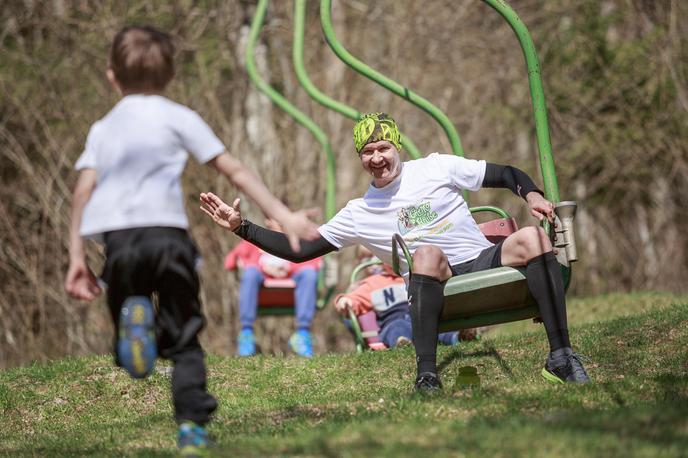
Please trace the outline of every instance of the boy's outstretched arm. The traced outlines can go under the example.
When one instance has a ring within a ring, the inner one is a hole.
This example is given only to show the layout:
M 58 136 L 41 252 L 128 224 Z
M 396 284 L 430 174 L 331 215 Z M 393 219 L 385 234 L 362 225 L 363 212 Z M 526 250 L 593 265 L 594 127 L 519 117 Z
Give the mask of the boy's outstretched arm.
M 308 218 L 317 215 L 317 210 L 301 210 L 293 213 L 269 191 L 260 178 L 242 163 L 228 153 L 224 152 L 210 161 L 213 166 L 259 206 L 265 215 L 278 221 L 282 226 L 289 240 L 291 247 L 296 251 L 300 249 L 299 239 L 312 240 L 317 239 L 320 235 L 317 230 L 317 226 Z
M 238 236 L 250 242 L 263 250 L 281 258 L 297 263 L 307 261 L 337 250 L 337 248 L 320 235 L 314 240 L 301 240 L 299 251 L 294 250 L 287 238 L 286 234 L 261 227 L 241 218 L 240 209 L 240 199 L 236 198 L 231 206 L 227 204 L 217 196 L 211 193 L 201 193 L 200 198 L 200 208 L 205 213 L 217 224 L 223 228 L 232 231 Z
M 96 277 L 87 265 L 83 240 L 79 233 L 83 210 L 91 195 L 96 183 L 97 173 L 95 169 L 84 169 L 80 174 L 73 194 L 69 240 L 69 252 L 70 262 L 65 282 L 65 289 L 72 297 L 83 300 L 92 300 L 101 293 L 101 289 L 98 285 Z

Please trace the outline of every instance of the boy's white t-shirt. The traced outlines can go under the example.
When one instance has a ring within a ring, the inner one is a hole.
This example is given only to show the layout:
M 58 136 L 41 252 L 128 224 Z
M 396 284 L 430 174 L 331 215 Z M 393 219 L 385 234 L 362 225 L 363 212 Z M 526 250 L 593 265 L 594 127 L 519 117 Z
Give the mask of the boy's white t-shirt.
M 90 199 L 84 209 L 80 230 L 82 236 L 96 238 L 109 231 L 141 227 L 161 226 L 187 229 L 188 225 L 180 179 L 190 152 L 199 163 L 205 163 L 223 152 L 226 148 L 209 127 L 195 111 L 159 95 L 138 95 L 126 95 L 108 114 L 92 126 L 87 139 L 85 149 L 75 165 L 76 170 L 91 168 L 97 170 L 97 182 Z
M 412 254 L 418 246 L 431 244 L 440 247 L 452 265 L 475 259 L 483 249 L 492 246 L 479 229 L 462 195 L 462 189 L 477 191 L 482 185 L 486 167 L 485 161 L 470 160 L 452 155 L 433 153 L 427 157 L 403 163 L 400 176 L 383 188 L 376 188 L 371 184 L 364 197 L 352 200 L 329 221 L 319 228 L 320 234 L 337 249 L 356 244 L 363 245 L 384 262 L 392 264 L 392 236 L 396 233 L 402 234 Z M 400 251 L 402 270 L 408 271 L 404 258 Z

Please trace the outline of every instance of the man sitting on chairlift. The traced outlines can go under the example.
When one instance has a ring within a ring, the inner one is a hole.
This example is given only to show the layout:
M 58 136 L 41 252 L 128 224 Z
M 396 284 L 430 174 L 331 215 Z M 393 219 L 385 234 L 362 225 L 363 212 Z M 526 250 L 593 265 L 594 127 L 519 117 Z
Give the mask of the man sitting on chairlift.
M 506 188 L 526 201 L 533 216 L 539 221 L 545 218 L 554 223 L 554 205 L 546 199 L 528 175 L 517 168 L 449 155 L 434 153 L 424 158 L 405 162 L 400 159 L 400 135 L 396 122 L 383 112 L 363 116 L 354 126 L 354 142 L 363 170 L 372 176 L 370 187 L 363 197 L 352 200 L 330 220 L 318 228 L 321 237 L 312 241 L 302 241 L 300 252 L 295 252 L 284 235 L 258 226 L 241 217 L 239 198 L 229 206 L 212 193 L 201 193 L 201 209 L 219 225 L 271 253 L 294 262 L 301 262 L 352 245 L 362 244 L 385 263 L 392 263 L 392 234 L 400 233 L 408 245 L 413 259 L 413 270 L 406 273 L 417 365 L 416 390 L 423 392 L 439 390 L 442 386 L 437 372 L 436 353 L 439 320 L 444 302 L 444 284 L 450 277 L 503 266 L 525 266 L 528 289 L 535 300 L 547 334 L 550 350 L 541 373 L 544 378 L 555 383 L 587 383 L 589 378 L 578 355 L 573 352 L 568 333 L 565 293 L 560 267 L 547 234 L 538 226 L 523 227 L 496 245 L 487 240 L 478 227 L 462 195 L 463 190 L 476 191 L 482 188 Z

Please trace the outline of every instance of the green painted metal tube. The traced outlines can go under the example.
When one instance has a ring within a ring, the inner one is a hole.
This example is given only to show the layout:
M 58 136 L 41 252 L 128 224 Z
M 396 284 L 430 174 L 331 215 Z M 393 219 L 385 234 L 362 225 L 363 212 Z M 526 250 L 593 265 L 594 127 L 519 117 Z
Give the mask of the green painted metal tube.
M 277 105 L 310 131 L 322 146 L 327 158 L 327 173 L 326 196 L 325 215 L 328 220 L 336 214 L 335 201 L 335 159 L 327 136 L 322 129 L 278 92 L 263 80 L 257 70 L 253 56 L 255 44 L 262 28 L 269 0 L 259 0 L 251 26 L 246 52 L 246 66 L 249 77 L 255 86 L 264 93 Z
M 354 339 L 356 344 L 356 348 L 358 353 L 362 353 L 366 347 L 360 326 L 357 317 L 354 312 L 350 307 L 348 310 L 350 324 L 354 335 Z
M 361 263 L 356 266 L 353 270 L 350 276 L 350 280 L 349 284 L 351 285 L 355 283 L 360 272 L 369 267 L 373 265 L 379 265 L 383 262 L 379 260 L 370 260 Z
M 407 88 L 376 71 L 349 53 L 338 40 L 334 32 L 331 16 L 331 0 L 321 0 L 320 12 L 322 29 L 329 45 L 339 58 L 357 72 L 365 76 L 422 109 L 432 116 L 441 125 L 447 136 L 451 145 L 453 153 L 459 156 L 463 156 L 463 151 L 458 133 L 448 117 L 440 110 L 427 100 Z
M 357 121 L 362 115 L 359 111 L 351 107 L 331 98 L 319 90 L 312 82 L 309 77 L 305 68 L 303 53 L 304 45 L 304 39 L 306 0 L 295 0 L 294 21 L 293 64 L 297 78 L 306 92 L 316 101 L 324 106 L 341 114 L 355 121 Z M 404 148 L 412 158 L 416 159 L 422 156 L 416 145 L 407 137 L 401 132 L 401 142 Z
M 555 170 L 548 124 L 547 111 L 541 77 L 540 66 L 533 41 L 525 25 L 511 7 L 503 0 L 482 0 L 504 17 L 516 34 L 525 57 L 532 102 L 535 119 L 536 134 L 540 156 L 540 161 L 544 187 L 545 197 L 551 201 L 556 203 L 560 201 L 558 185 Z
M 476 207 L 473 207 L 469 209 L 471 213 L 486 212 L 490 212 L 495 213 L 502 217 L 503 218 L 509 218 L 510 216 L 506 211 L 497 207 L 491 206 L 480 206 Z
M 404 256 L 407 262 L 409 273 L 413 271 L 413 260 L 407 245 L 400 234 L 394 234 L 392 240 L 392 266 L 393 270 L 396 274 L 400 276 L 402 275 L 400 261 L 400 256 L 398 250 L 401 249 Z

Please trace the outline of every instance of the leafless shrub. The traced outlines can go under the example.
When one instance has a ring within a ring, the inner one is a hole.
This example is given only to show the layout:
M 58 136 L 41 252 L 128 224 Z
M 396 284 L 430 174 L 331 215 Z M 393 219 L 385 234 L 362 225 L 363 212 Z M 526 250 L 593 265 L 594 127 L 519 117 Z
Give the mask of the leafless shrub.
M 253 89 L 243 69 L 245 39 L 255 3 L 247 1 L 209 2 L 94 2 L 55 0 L 42 2 L 7 2 L 0 11 L 0 229 L 0 367 L 70 355 L 108 351 L 112 333 L 103 300 L 85 306 L 69 299 L 61 288 L 67 263 L 67 233 L 70 192 L 76 176 L 72 169 L 91 123 L 106 113 L 117 100 L 103 77 L 110 37 L 125 24 L 153 22 L 178 38 L 178 74 L 168 96 L 197 110 L 215 129 L 233 154 L 257 170 L 274 192 L 295 207 L 322 206 L 324 199 L 324 158 L 312 136 Z M 688 55 L 685 2 L 626 0 L 513 0 L 513 5 L 530 29 L 540 55 L 562 198 L 579 200 L 578 238 L 582 260 L 576 268 L 573 292 L 579 294 L 638 289 L 685 290 L 687 241 L 681 228 L 687 226 Z M 335 26 L 339 37 L 351 53 L 440 106 L 458 127 L 467 156 L 517 165 L 537 177 L 536 143 L 523 57 L 512 31 L 494 11 L 480 2 L 393 0 L 370 2 L 334 1 Z M 272 2 L 257 57 L 263 75 L 329 132 L 338 159 L 338 206 L 363 192 L 367 184 L 351 148 L 351 122 L 310 101 L 298 85 L 291 69 L 292 2 Z M 389 111 L 424 152 L 450 150 L 441 129 L 425 114 L 346 68 L 325 45 L 319 27 L 317 2 L 308 3 L 306 63 L 314 83 L 326 93 L 363 111 Z M 204 342 L 211 351 L 229 355 L 236 335 L 236 278 L 222 270 L 222 256 L 237 241 L 209 225 L 195 208 L 198 191 L 210 189 L 231 198 L 236 190 L 207 168 L 191 163 L 184 178 L 193 233 L 206 260 L 202 270 L 204 303 L 209 320 Z M 319 351 L 353 348 L 332 310 L 320 313 L 315 325 Z M 259 343 L 265 352 L 284 352 L 292 324 L 287 318 L 259 319 Z M 484 191 L 473 197 L 472 204 L 492 203 L 504 207 L 529 225 L 523 204 L 503 191 Z M 102 265 L 102 252 L 93 245 L 88 254 L 95 267 Z M 343 252 L 342 286 L 353 255 Z M 246 210 L 254 220 L 262 218 L 247 201 Z

